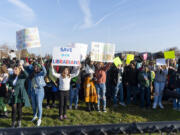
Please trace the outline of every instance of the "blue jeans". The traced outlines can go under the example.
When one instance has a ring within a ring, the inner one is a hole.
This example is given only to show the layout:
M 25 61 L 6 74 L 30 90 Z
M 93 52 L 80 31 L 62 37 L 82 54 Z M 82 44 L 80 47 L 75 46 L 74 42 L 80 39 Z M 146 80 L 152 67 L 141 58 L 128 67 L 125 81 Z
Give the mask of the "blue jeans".
M 114 95 L 113 100 L 114 104 L 117 104 L 117 97 L 119 91 L 120 93 L 120 98 L 119 96 L 120 99 L 119 100 L 121 103 L 124 102 L 124 98 L 123 89 L 123 85 L 121 81 L 120 83 L 118 83 L 114 90 Z
M 72 88 L 71 86 L 70 93 L 70 106 L 72 106 L 73 100 L 76 107 L 78 105 L 79 95 L 80 84 L 78 84 L 77 83 L 76 88 Z
M 44 97 L 44 88 L 40 88 L 42 89 L 34 89 L 36 90 L 33 89 L 31 93 L 32 106 L 33 112 L 33 116 L 36 117 L 37 117 L 38 114 L 38 118 L 41 119 L 42 117 L 42 105 Z
M 173 102 L 173 108 L 176 109 L 180 109 L 180 99 L 174 99 Z M 180 88 L 177 88 L 176 91 L 179 95 L 180 93 Z
M 143 108 L 145 105 L 145 101 L 146 103 L 146 107 L 149 107 L 150 105 L 150 87 L 144 87 L 140 86 L 140 95 L 141 101 L 140 106 Z
M 136 98 L 138 91 L 138 90 L 137 86 L 135 86 L 127 85 L 127 99 L 126 100 L 127 104 L 130 104 L 131 102 L 131 95 L 133 95 L 133 101 L 135 105 L 136 103 Z
M 155 107 L 159 104 L 160 105 L 162 105 L 162 101 L 163 93 L 165 86 L 165 82 L 154 82 L 155 89 L 155 93 L 153 106 Z
M 95 85 L 96 87 L 96 89 L 98 97 L 98 103 L 97 106 L 99 110 L 100 108 L 100 101 L 102 98 L 103 104 L 103 109 L 106 109 L 106 87 L 105 83 L 101 84 L 97 84 Z

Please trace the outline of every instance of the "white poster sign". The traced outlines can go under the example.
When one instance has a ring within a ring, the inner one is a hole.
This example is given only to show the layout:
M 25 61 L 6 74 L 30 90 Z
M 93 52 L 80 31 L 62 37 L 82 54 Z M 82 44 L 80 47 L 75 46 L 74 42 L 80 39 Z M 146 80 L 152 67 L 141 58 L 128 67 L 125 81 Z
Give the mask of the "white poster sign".
M 83 43 L 73 43 L 67 46 L 70 46 L 68 47 L 78 48 L 79 49 L 81 54 L 81 59 L 80 57 L 81 61 L 84 61 L 86 59 L 87 55 L 87 53 L 88 45 Z
M 53 50 L 53 58 L 52 63 L 53 65 L 66 66 L 79 66 L 80 64 L 80 50 L 78 48 L 68 47 L 54 47 Z
M 16 48 L 19 50 L 29 48 L 41 47 L 39 33 L 38 28 L 27 28 L 16 32 Z
M 166 65 L 166 60 L 164 59 L 156 59 L 156 65 L 161 66 L 162 65 Z
M 92 42 L 91 47 L 91 59 L 92 61 L 103 62 L 113 62 L 115 49 L 115 45 L 110 43 L 104 43 L 96 42 Z

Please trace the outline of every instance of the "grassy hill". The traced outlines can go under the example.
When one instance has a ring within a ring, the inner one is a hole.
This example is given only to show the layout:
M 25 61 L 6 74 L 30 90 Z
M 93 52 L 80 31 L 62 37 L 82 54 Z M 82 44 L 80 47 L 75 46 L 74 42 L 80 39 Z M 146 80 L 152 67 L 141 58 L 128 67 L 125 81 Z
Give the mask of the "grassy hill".
M 108 107 L 107 112 L 108 113 L 99 112 L 93 111 L 95 112 L 88 112 L 86 111 L 86 107 L 84 103 L 80 103 L 79 108 L 78 110 L 68 110 L 68 119 L 63 121 L 59 121 L 58 118 L 58 108 L 54 108 L 48 109 L 43 108 L 43 114 L 42 125 L 40 126 L 52 126 L 73 125 L 78 125 L 99 124 L 120 123 L 145 122 L 152 121 L 173 121 L 180 120 L 180 112 L 176 111 L 172 109 L 172 105 L 166 105 L 164 110 L 159 109 L 155 110 L 149 109 L 141 109 L 140 107 L 132 105 L 125 107 L 119 106 L 115 108 L 113 107 Z M 36 124 L 31 122 L 32 116 L 32 109 L 30 108 L 24 108 L 23 111 L 23 117 L 22 126 L 25 127 L 32 127 L 36 126 Z M 0 126 L 1 128 L 10 127 L 11 125 L 11 118 L 4 118 L 0 118 Z M 11 107 L 8 107 L 8 110 L 11 111 Z M 9 113 L 9 117 L 11 116 L 11 113 Z

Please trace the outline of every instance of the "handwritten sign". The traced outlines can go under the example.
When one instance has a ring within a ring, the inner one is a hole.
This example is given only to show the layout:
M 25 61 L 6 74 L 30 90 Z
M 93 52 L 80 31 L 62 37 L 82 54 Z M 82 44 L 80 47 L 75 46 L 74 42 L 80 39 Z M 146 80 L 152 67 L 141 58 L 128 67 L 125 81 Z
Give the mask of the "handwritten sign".
M 175 51 L 168 51 L 164 52 L 164 58 L 167 59 L 175 59 Z
M 116 67 L 117 67 L 122 64 L 122 62 L 120 58 L 118 57 L 117 57 L 113 60 Z
M 83 43 L 73 43 L 67 46 L 69 47 L 78 48 L 80 50 L 81 56 L 81 61 L 84 61 L 86 59 L 87 55 L 87 53 L 88 45 Z
M 80 64 L 80 50 L 78 48 L 66 47 L 56 47 L 54 48 L 53 49 L 53 58 L 52 63 L 53 65 L 66 66 L 79 66 Z
M 166 65 L 166 60 L 164 59 L 156 59 L 156 64 L 157 66 Z
M 92 61 L 103 62 L 113 62 L 114 55 L 115 49 L 115 45 L 110 43 L 104 43 L 96 42 L 92 42 L 91 47 L 91 59 Z
M 40 41 L 38 28 L 27 28 L 16 32 L 16 48 L 19 50 L 29 48 L 41 47 Z
M 131 61 L 134 60 L 134 55 L 132 54 L 127 54 L 126 63 L 126 64 L 130 64 Z

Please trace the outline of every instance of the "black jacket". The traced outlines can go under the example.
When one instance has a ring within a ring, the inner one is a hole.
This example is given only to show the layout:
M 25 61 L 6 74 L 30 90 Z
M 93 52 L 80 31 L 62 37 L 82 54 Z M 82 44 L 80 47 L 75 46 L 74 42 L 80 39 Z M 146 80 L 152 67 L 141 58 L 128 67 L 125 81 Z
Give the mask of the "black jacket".
M 138 70 L 137 69 L 133 69 L 129 66 L 126 66 L 124 70 L 123 79 L 123 81 L 125 84 L 128 83 L 128 85 L 135 86 L 137 86 L 138 82 Z

